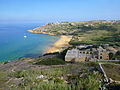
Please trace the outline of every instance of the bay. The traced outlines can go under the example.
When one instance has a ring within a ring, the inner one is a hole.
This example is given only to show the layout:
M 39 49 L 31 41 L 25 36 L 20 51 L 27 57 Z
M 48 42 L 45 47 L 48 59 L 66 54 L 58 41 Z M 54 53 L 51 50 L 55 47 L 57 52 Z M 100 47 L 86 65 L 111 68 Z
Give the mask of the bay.
M 26 31 L 37 27 L 44 24 L 40 23 L 18 23 L 12 24 L 14 23 L 10 24 L 4 23 L 3 25 L 1 22 L 0 27 L 0 62 L 2 62 L 14 60 L 24 57 L 37 57 L 42 55 L 47 49 L 49 47 L 57 40 L 60 38 L 56 36 L 52 36 L 44 34 L 40 34 L 30 33 L 26 32 Z

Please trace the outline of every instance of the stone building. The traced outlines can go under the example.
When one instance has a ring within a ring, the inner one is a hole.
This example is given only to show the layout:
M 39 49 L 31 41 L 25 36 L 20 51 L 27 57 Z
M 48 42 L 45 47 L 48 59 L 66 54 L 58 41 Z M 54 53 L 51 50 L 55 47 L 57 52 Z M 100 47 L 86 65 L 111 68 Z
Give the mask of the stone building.
M 65 57 L 65 61 L 76 61 L 78 58 L 79 50 L 77 49 L 71 49 L 73 50 L 68 50 Z
M 88 61 L 92 59 L 108 60 L 109 60 L 109 52 L 106 51 L 106 49 L 104 49 L 101 47 L 97 48 L 92 48 L 92 50 L 88 49 L 82 50 L 77 49 L 77 48 L 70 50 L 68 50 L 65 57 L 65 61 L 76 62 Z
M 71 49 L 73 50 L 68 50 L 65 57 L 65 61 L 75 62 L 88 61 L 92 58 L 92 53 L 89 51 L 83 51 L 76 49 Z
M 92 48 L 92 50 L 94 54 L 93 56 L 95 57 L 92 57 L 96 59 L 109 60 L 109 52 L 105 49 L 103 49 L 100 45 L 99 48 L 93 50 Z

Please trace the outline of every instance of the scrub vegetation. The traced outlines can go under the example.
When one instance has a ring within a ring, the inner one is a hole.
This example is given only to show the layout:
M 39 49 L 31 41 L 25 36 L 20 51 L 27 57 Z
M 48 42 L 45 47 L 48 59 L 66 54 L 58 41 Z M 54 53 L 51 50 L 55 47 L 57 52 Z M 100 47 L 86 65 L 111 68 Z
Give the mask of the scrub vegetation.
M 99 90 L 101 88 L 102 84 L 102 75 L 98 72 L 96 68 L 94 66 L 94 69 L 90 70 L 88 69 L 91 67 L 93 67 L 91 63 L 80 63 L 76 64 L 72 64 L 66 65 L 63 66 L 40 70 L 41 69 L 35 69 L 23 70 L 7 73 L 4 72 L 4 76 L 3 74 L 2 76 L 3 72 L 0 72 L 1 77 L 0 78 L 1 88 L 3 89 L 2 87 L 7 88 L 9 88 L 13 90 L 17 89 L 20 90 L 31 90 L 29 89 L 36 90 L 79 90 L 83 89 L 88 90 Z M 96 66 L 97 66 L 97 64 L 93 64 Z

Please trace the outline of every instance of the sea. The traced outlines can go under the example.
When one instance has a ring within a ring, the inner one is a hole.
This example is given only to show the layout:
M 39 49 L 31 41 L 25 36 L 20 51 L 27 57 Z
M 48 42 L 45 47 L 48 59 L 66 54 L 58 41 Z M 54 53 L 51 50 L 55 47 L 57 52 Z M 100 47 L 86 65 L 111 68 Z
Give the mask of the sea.
M 44 25 L 44 23 L 0 23 L 0 62 L 3 62 L 15 60 L 26 57 L 30 57 L 33 58 L 37 57 L 42 56 L 49 47 L 53 45 L 53 43 L 59 39 L 60 38 L 56 36 L 52 36 L 44 34 L 38 34 L 26 32 L 28 30 L 30 30 L 42 25 Z

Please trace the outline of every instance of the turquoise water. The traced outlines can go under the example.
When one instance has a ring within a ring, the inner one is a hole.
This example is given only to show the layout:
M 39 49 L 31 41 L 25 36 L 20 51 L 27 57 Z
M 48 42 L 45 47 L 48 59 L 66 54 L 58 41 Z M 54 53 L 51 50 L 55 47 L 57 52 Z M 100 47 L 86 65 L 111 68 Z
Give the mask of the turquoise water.
M 15 60 L 19 58 L 26 57 L 37 57 L 42 55 L 45 50 L 57 40 L 59 39 L 59 38 L 55 36 L 51 36 L 43 34 L 39 34 L 29 33 L 25 31 L 31 29 L 32 29 L 41 25 L 43 25 L 43 24 L 27 23 L 23 24 L 0 24 L 0 62 Z M 26 36 L 28 37 L 23 37 Z

